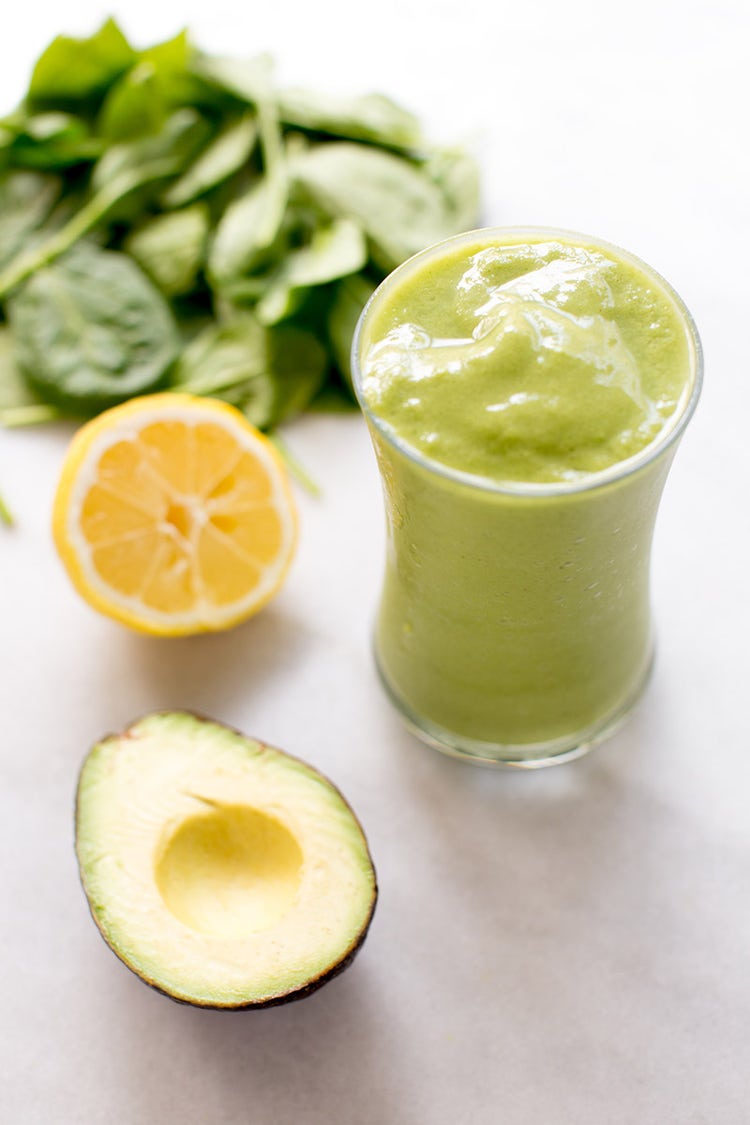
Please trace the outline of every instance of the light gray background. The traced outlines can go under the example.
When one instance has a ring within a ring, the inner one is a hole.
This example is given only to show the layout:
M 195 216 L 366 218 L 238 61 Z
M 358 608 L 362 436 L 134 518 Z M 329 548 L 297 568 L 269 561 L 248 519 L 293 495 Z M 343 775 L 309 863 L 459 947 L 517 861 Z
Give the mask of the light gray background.
M 664 499 L 655 546 L 653 589 L 659 633 L 658 663 L 649 690 L 628 728 L 587 760 L 528 776 L 492 774 L 443 759 L 406 736 L 377 688 L 369 653 L 369 630 L 379 580 L 382 538 L 379 486 L 364 426 L 359 417 L 311 418 L 288 428 L 287 439 L 323 487 L 320 501 L 301 495 L 301 546 L 289 583 L 267 612 L 228 635 L 169 642 L 138 637 L 95 615 L 74 595 L 53 553 L 48 528 L 50 504 L 70 429 L 0 432 L 0 486 L 19 518 L 16 530 L 0 533 L 2 996 L 0 1003 L 0 1121 L 9 1125 L 230 1125 L 496 1125 L 741 1125 L 750 1120 L 750 734 L 748 727 L 750 392 L 748 356 L 748 9 L 739 3 L 657 0 L 502 3 L 435 0 L 253 4 L 131 0 L 111 5 L 138 44 L 165 37 L 186 22 L 208 50 L 276 53 L 284 79 L 335 91 L 385 90 L 420 112 L 437 139 L 468 141 L 483 161 L 487 222 L 575 228 L 627 246 L 667 276 L 693 311 L 704 339 L 707 367 L 704 397 L 677 457 Z M 261 1013 L 220 1014 L 182 1008 L 146 989 L 104 946 L 88 916 L 72 854 L 72 807 L 76 773 L 89 745 L 148 710 L 184 706 L 203 711 L 310 760 L 341 785 L 367 828 L 381 883 L 381 900 L 365 947 L 350 971 L 305 1002 Z M 40 50 L 57 30 L 88 33 L 108 10 L 92 0 L 69 7 L 33 0 L 8 6 L 0 46 L 0 107 L 11 109 Z

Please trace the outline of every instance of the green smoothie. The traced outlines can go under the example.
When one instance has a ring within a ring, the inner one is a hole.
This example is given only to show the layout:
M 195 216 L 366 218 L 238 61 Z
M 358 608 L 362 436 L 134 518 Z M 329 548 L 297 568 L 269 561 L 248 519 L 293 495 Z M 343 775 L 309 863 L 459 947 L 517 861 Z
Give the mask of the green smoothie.
M 388 532 L 386 572 L 375 637 L 378 665 L 388 690 L 412 727 L 441 748 L 483 759 L 528 764 L 583 751 L 627 712 L 646 681 L 652 654 L 648 559 L 658 501 L 676 443 L 698 395 L 699 344 L 689 316 L 671 289 L 644 264 L 612 246 L 561 232 L 494 230 L 460 236 L 418 255 L 391 274 L 363 314 L 355 345 L 355 381 L 371 430 L 384 484 Z

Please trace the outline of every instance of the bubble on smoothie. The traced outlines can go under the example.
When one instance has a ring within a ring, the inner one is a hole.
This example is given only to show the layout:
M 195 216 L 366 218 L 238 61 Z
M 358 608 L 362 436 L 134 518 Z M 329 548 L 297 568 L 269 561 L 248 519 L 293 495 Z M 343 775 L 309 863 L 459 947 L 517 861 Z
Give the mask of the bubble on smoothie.
M 366 355 L 363 370 L 363 388 L 368 401 L 377 402 L 394 382 L 404 382 L 415 383 L 432 378 L 437 374 L 459 374 L 466 361 L 467 353 L 475 342 L 471 339 L 441 339 L 433 337 L 423 328 L 413 323 L 408 322 L 397 325 L 386 334 L 383 339 L 374 343 Z M 483 351 L 489 355 L 490 347 L 485 347 Z

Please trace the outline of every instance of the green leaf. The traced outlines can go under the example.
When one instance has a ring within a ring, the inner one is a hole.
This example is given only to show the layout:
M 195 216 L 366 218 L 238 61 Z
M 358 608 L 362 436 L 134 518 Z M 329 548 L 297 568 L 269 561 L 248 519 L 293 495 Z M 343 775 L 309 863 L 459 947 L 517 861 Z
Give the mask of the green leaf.
M 18 365 L 34 387 L 48 400 L 78 413 L 99 410 L 130 397 L 156 388 L 164 379 L 178 352 L 178 340 L 173 318 L 164 299 L 131 258 L 120 253 L 82 244 L 59 261 L 38 271 L 7 303 Z
M 167 296 L 176 296 L 186 294 L 192 290 L 203 261 L 209 229 L 209 215 L 206 206 L 199 203 L 183 210 L 158 215 L 134 230 L 125 240 L 124 248 L 142 267 Z
M 268 72 L 262 68 L 268 61 L 262 58 L 258 63 L 258 72 L 254 80 L 258 87 L 256 106 L 264 175 L 251 186 L 249 190 L 226 209 L 218 225 L 208 263 L 209 276 L 219 287 L 249 272 L 262 263 L 281 230 L 288 203 L 289 184 L 281 130 L 276 108 L 268 94 Z
M 228 206 L 217 227 L 208 259 L 209 274 L 213 283 L 221 287 L 250 271 L 263 259 L 277 235 L 281 225 L 286 204 L 286 187 L 280 180 L 263 177 L 255 182 L 248 191 Z
M 125 168 L 84 203 L 65 220 L 66 210 L 63 200 L 61 217 L 63 226 L 55 226 L 52 232 L 18 252 L 0 272 L 0 299 L 4 299 L 30 277 L 66 253 L 80 240 L 92 232 L 94 228 L 149 182 L 162 179 L 169 174 L 169 166 L 163 162 L 155 161 L 137 168 Z
M 0 299 L 4 298 L 32 275 L 61 256 L 106 219 L 131 217 L 143 211 L 145 191 L 155 183 L 159 184 L 179 170 L 192 152 L 207 128 L 202 117 L 193 111 L 185 110 L 174 114 L 164 135 L 111 147 L 95 167 L 92 182 L 96 189 L 93 195 L 75 211 L 65 224 L 38 244 L 21 250 L 0 272 Z
M 132 65 L 137 57 L 113 19 L 108 19 L 92 37 L 83 39 L 58 36 L 41 55 L 34 68 L 28 93 L 28 100 L 33 105 L 53 104 L 64 107 L 84 103 L 90 105 L 100 99 L 111 83 Z
M 8 163 L 14 167 L 44 170 L 57 170 L 96 160 L 103 148 L 102 140 L 92 135 L 89 126 L 80 118 L 72 114 L 52 111 L 31 115 L 18 114 L 8 119 L 9 127 L 14 129 L 13 137 L 8 149 Z
M 277 92 L 277 99 L 280 118 L 284 123 L 300 128 L 399 149 L 414 150 L 424 145 L 419 119 L 384 95 L 376 94 L 347 98 L 300 88 L 291 88 Z
M 175 111 L 168 119 L 164 127 L 157 135 L 110 146 L 94 167 L 91 183 L 95 193 L 117 195 L 110 201 L 108 218 L 127 223 L 136 222 L 156 201 L 166 182 L 179 175 L 196 155 L 210 134 L 212 128 L 201 114 L 189 107 Z
M 207 328 L 187 346 L 173 373 L 171 383 L 174 388 L 195 394 L 219 397 L 238 407 L 255 426 L 265 429 L 304 409 L 323 383 L 327 366 L 327 353 L 312 332 L 292 325 L 284 325 L 270 330 L 263 327 L 250 312 L 237 314 L 225 323 Z
M 33 172 L 15 171 L 0 175 L 0 270 L 26 245 L 30 237 L 47 219 L 59 196 L 61 184 L 58 178 Z
M 16 362 L 13 349 L 13 343 L 10 330 L 6 325 L 0 325 L 0 422 L 4 423 L 6 411 L 12 412 L 39 404 L 39 398 L 32 390 L 23 376 Z
M 101 133 L 107 138 L 114 141 L 132 140 L 159 132 L 173 111 L 191 104 L 197 109 L 205 100 L 205 85 L 190 72 L 190 60 L 195 52 L 185 30 L 173 38 L 138 52 L 137 63 L 110 88 L 101 109 L 98 122 Z
M 329 342 L 336 365 L 351 388 L 351 354 L 353 337 L 361 312 L 375 289 L 375 285 L 366 278 L 358 274 L 344 279 L 337 288 L 336 295 L 329 311 L 327 325 Z
M 162 202 L 166 207 L 181 207 L 197 198 L 228 178 L 246 165 L 255 146 L 258 130 L 254 115 L 246 114 L 237 121 L 231 123 L 215 138 L 186 171 L 163 195 Z
M 60 419 L 64 413 L 57 407 L 45 402 L 39 401 L 26 405 L 4 408 L 0 410 L 0 424 L 7 428 L 18 428 L 50 422 Z
M 272 59 L 266 54 L 260 55 L 246 59 L 238 59 L 197 53 L 193 60 L 191 69 L 197 76 L 210 85 L 237 100 L 253 106 L 258 106 L 261 101 L 267 100 L 271 89 Z
M 143 64 L 153 69 L 155 79 L 154 88 L 160 100 L 169 111 L 191 105 L 196 109 L 214 111 L 222 109 L 222 100 L 208 84 L 193 73 L 191 63 L 196 54 L 187 30 L 183 30 L 174 37 L 138 52 L 139 64 Z
M 293 479 L 312 496 L 317 497 L 321 496 L 321 489 L 305 467 L 292 451 L 277 431 L 270 431 L 267 436 L 276 448 L 288 472 Z
M 210 134 L 210 126 L 204 117 L 197 111 L 191 108 L 176 110 L 168 119 L 159 134 L 124 143 L 112 145 L 95 165 L 92 176 L 92 186 L 95 192 L 127 173 L 131 175 L 134 183 L 138 181 L 144 184 L 159 178 L 178 175 L 188 165 Z M 153 168 L 159 169 L 159 177 L 154 177 Z
M 109 141 L 116 142 L 128 141 L 158 133 L 164 127 L 168 114 L 168 107 L 162 92 L 162 85 L 153 62 L 140 62 L 126 73 L 110 89 L 103 103 L 98 119 L 99 133 Z
M 264 174 L 246 192 L 227 207 L 217 227 L 208 262 L 209 277 L 219 288 L 249 272 L 263 262 L 281 230 L 288 202 L 288 179 L 281 132 L 275 109 L 266 99 L 258 101 L 258 121 L 264 168 Z
M 275 395 L 273 385 L 268 369 L 267 347 L 268 339 L 266 331 L 251 313 L 237 315 L 225 324 L 215 324 L 201 332 L 185 349 L 173 373 L 171 383 L 175 389 L 195 394 L 215 396 L 240 406 L 254 425 L 263 428 L 271 422 Z
M 216 309 L 221 310 L 225 301 L 231 308 L 255 305 L 263 296 L 269 287 L 269 277 L 265 274 L 259 274 L 255 276 L 242 277 L 232 281 L 214 293 Z
M 368 254 L 365 238 L 359 225 L 349 219 L 336 219 L 315 230 L 308 244 L 287 253 L 274 274 L 267 290 L 258 303 L 256 314 L 263 323 L 274 324 L 288 316 L 298 307 L 301 294 L 309 288 L 330 282 L 358 271 L 366 265 Z
M 292 324 L 282 324 L 269 330 L 268 360 L 270 374 L 275 386 L 275 400 L 270 425 L 275 426 L 303 412 L 321 389 L 327 373 L 328 361 L 327 351 L 313 332 Z
M 472 229 L 479 222 L 480 206 L 480 185 L 479 168 L 477 162 L 465 149 L 455 147 L 438 149 L 432 153 L 423 166 L 425 174 L 440 188 L 452 224 L 456 232 Z
M 267 368 L 267 332 L 251 313 L 236 314 L 225 323 L 213 323 L 198 334 L 183 351 L 171 377 L 171 385 L 179 390 L 201 395 L 218 395 L 248 380 L 264 374 Z
M 9 162 L 9 152 L 16 135 L 15 129 L 6 121 L 0 121 L 0 170 L 4 170 Z
M 330 380 L 310 404 L 309 411 L 317 413 L 338 414 L 343 413 L 350 414 L 358 410 L 357 400 L 347 383 Z
M 0 494 L 0 521 L 7 527 L 13 526 L 14 522 L 13 516 L 2 496 Z
M 188 30 L 183 29 L 173 37 L 151 46 L 138 52 L 138 57 L 141 62 L 149 63 L 159 72 L 164 74 L 181 72 L 187 69 L 195 51 L 191 43 Z
M 290 173 L 329 214 L 348 216 L 360 222 L 371 242 L 373 259 L 383 270 L 390 270 L 416 252 L 456 232 L 455 220 L 451 209 L 438 185 L 413 164 L 389 152 L 350 142 L 334 142 L 316 146 L 295 159 Z

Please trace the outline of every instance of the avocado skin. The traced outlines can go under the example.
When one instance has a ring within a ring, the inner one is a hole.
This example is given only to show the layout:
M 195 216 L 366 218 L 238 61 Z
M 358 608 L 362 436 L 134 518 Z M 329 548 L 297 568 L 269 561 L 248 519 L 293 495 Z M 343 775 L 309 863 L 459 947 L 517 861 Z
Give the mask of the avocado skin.
M 314 993 L 343 972 L 350 966 L 364 943 L 371 925 L 379 895 L 377 875 L 367 839 L 360 821 L 339 789 L 329 778 L 316 768 L 316 772 L 339 796 L 359 828 L 366 847 L 373 875 L 372 897 L 368 916 L 355 942 L 339 961 L 328 970 L 299 988 L 261 1000 L 227 1004 L 189 999 L 175 995 L 143 974 L 111 943 L 93 908 L 88 892 L 83 867 L 76 849 L 80 881 L 91 916 L 104 942 L 121 962 L 142 982 L 154 991 L 168 998 L 176 1004 L 207 1010 L 236 1011 L 258 1010 L 284 1005 L 304 998 Z M 175 713 L 171 711 L 148 712 L 135 720 L 120 734 L 109 733 L 97 741 L 96 745 L 111 739 L 121 740 L 128 737 L 132 729 L 145 719 Z M 237 728 L 189 709 L 180 709 L 181 713 L 189 716 L 198 722 L 221 726 L 242 738 L 249 737 Z M 77 842 L 81 780 L 86 759 L 84 759 L 77 780 L 74 809 L 74 837 Z M 258 739 L 252 738 L 261 747 L 281 751 Z M 286 756 L 307 765 L 300 757 L 283 752 Z

